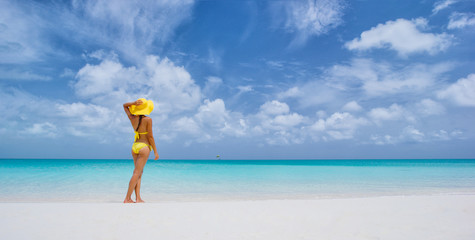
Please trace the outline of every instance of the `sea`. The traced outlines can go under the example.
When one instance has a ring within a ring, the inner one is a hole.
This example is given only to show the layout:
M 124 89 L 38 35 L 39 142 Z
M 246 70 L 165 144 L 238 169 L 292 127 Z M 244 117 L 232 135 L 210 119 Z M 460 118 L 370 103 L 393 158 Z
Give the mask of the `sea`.
M 147 202 L 207 201 L 291 199 L 354 198 L 386 196 L 434 195 L 447 194 L 475 194 L 475 159 L 406 159 L 402 160 L 388 159 L 359 159 L 357 160 L 157 160 L 147 160 L 142 179 L 141 196 Z M 123 202 L 134 166 L 133 160 L 48 159 L 0 159 L 0 202 Z

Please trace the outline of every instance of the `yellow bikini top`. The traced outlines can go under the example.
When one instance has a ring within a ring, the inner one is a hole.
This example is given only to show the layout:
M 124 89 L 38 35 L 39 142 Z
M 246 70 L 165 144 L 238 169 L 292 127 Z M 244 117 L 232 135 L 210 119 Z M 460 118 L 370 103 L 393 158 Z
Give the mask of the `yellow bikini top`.
M 139 134 L 148 134 L 148 132 L 144 132 L 140 133 L 138 131 L 134 131 L 135 135 L 135 140 L 133 141 L 137 141 L 140 137 Z

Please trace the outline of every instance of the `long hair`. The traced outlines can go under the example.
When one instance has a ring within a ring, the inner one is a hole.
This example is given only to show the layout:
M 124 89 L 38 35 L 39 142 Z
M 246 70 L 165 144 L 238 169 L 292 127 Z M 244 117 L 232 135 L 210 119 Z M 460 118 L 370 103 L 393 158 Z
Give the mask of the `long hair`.
M 144 116 L 145 115 L 139 115 L 139 122 L 137 127 L 135 131 L 138 131 L 138 129 L 141 123 L 142 119 Z

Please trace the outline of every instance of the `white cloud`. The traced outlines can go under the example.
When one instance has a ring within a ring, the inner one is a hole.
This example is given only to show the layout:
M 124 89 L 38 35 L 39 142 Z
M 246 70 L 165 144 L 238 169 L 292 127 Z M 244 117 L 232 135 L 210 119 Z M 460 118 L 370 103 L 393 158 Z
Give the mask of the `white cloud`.
M 466 78 L 462 78 L 458 80 L 447 88 L 438 92 L 437 95 L 440 99 L 447 99 L 453 102 L 458 105 L 462 106 L 466 106 L 475 107 L 475 74 L 469 74 Z
M 20 63 L 42 61 L 52 56 L 66 58 L 71 57 L 61 50 L 64 46 L 56 47 L 58 38 L 68 39 L 72 45 L 83 46 L 91 43 L 99 47 L 116 49 L 121 55 L 129 60 L 139 61 L 152 50 L 161 47 L 174 34 L 174 30 L 182 23 L 191 17 L 194 0 L 172 1 L 141 1 L 101 0 L 97 1 L 85 0 L 61 4 L 44 1 L 0 1 L 0 47 L 2 51 L 2 57 L 0 63 Z
M 406 112 L 404 108 L 397 104 L 393 104 L 388 108 L 375 108 L 371 109 L 368 115 L 375 123 L 379 124 L 383 121 L 393 121 L 402 119 L 406 116 Z
M 211 101 L 207 99 L 203 102 L 205 103 L 199 107 L 198 112 L 195 116 L 198 121 L 203 125 L 208 125 L 212 128 L 217 129 L 224 127 L 226 120 L 229 119 L 229 115 L 225 107 L 224 101 L 222 99 L 218 99 Z
M 319 118 L 324 118 L 328 115 L 327 114 L 325 111 L 321 110 L 320 110 L 316 112 L 316 116 Z
M 260 125 L 261 129 L 271 131 L 269 132 L 278 131 L 283 132 L 292 131 L 293 128 L 297 127 L 302 123 L 305 121 L 305 117 L 299 114 L 295 113 L 290 113 L 292 114 L 285 114 L 273 116 L 261 115 L 260 118 Z
M 301 96 L 302 94 L 298 87 L 293 87 L 283 92 L 278 94 L 278 98 L 281 99 L 296 97 Z
M 280 101 L 272 100 L 274 101 L 267 102 L 260 106 L 260 108 L 261 112 L 267 115 L 272 115 L 287 114 L 289 111 L 289 107 L 286 103 L 278 102 Z
M 315 106 L 331 102 L 336 99 L 338 94 L 337 89 L 333 86 L 329 86 L 328 82 L 319 79 L 314 81 L 309 81 L 297 87 L 293 87 L 289 89 L 282 93 L 276 94 L 280 99 L 293 98 L 297 99 L 301 107 Z
M 423 99 L 418 103 L 416 104 L 417 110 L 417 112 L 422 114 L 423 115 L 427 116 L 434 115 L 439 115 L 444 113 L 446 111 L 445 110 L 444 106 L 439 103 L 434 101 L 430 99 Z
M 384 61 L 376 62 L 372 59 L 354 58 L 349 63 L 341 64 L 337 64 L 323 70 L 323 74 L 318 78 L 307 81 L 302 84 L 296 86 L 292 86 L 286 90 L 276 94 L 278 99 L 283 100 L 292 98 L 297 100 L 300 107 L 304 108 L 316 106 L 327 106 L 331 104 L 338 104 L 345 105 L 346 103 L 341 101 L 358 95 L 360 99 L 368 99 L 386 97 L 392 95 L 398 95 L 402 97 L 412 94 L 428 95 L 434 89 L 450 70 L 454 69 L 454 64 L 449 62 L 445 63 L 431 64 L 411 63 L 406 65 L 400 64 L 392 64 Z M 345 111 L 357 111 L 358 107 L 350 104 L 343 109 Z M 349 108 L 354 106 L 354 110 Z
M 217 99 L 213 101 L 206 99 L 202 105 L 198 109 L 196 113 L 191 117 L 182 117 L 177 120 L 172 122 L 171 126 L 173 134 L 181 132 L 188 134 L 194 137 L 189 143 L 194 141 L 203 142 L 212 142 L 223 138 L 224 135 L 237 137 L 246 135 L 247 133 L 248 125 L 245 118 L 244 120 L 240 113 L 227 111 L 223 99 Z
M 400 141 L 407 142 L 421 142 L 425 141 L 425 134 L 420 131 L 412 126 L 406 126 L 408 127 L 404 128 L 399 138 L 400 138 Z
M 20 133 L 26 135 L 35 135 L 49 138 L 53 138 L 57 136 L 58 132 L 56 127 L 54 124 L 47 122 L 43 122 L 45 123 L 36 123 L 32 125 L 32 126 L 21 131 Z
M 31 121 L 38 122 L 37 118 L 46 119 L 51 116 L 55 116 L 53 112 L 45 111 L 45 107 L 53 105 L 51 101 L 31 94 L 22 90 L 15 88 L 5 87 L 0 85 L 0 107 L 0 112 L 2 113 L 0 119 L 0 125 L 5 126 L 10 126 L 15 123 L 19 120 L 29 122 Z M 10 103 L 15 105 L 15 107 L 11 107 L 10 105 L 5 103 Z M 50 120 L 44 120 L 47 122 Z
M 335 129 L 354 129 L 359 126 L 361 125 L 365 125 L 368 123 L 366 119 L 362 118 L 357 118 L 352 115 L 351 114 L 346 112 L 340 113 L 341 112 L 337 112 L 333 114 L 331 114 L 333 115 L 326 119 L 325 124 L 326 128 Z
M 460 13 L 456 12 L 451 14 L 447 28 L 450 29 L 459 29 L 471 26 L 475 26 L 475 14 L 473 13 Z
M 285 103 L 274 100 L 273 101 L 269 101 L 261 105 L 259 113 L 254 116 L 255 120 L 255 125 L 250 132 L 251 135 L 265 135 L 269 136 L 265 138 L 267 143 L 273 145 L 284 145 L 292 143 L 298 144 L 304 142 L 304 133 L 301 128 L 303 124 L 307 122 L 307 118 L 297 113 L 290 113 L 290 107 Z
M 77 95 L 84 98 L 91 98 L 105 94 L 109 94 L 118 88 L 122 88 L 129 81 L 134 81 L 140 73 L 136 71 L 135 67 L 125 68 L 119 63 L 117 59 L 106 59 L 97 65 L 92 65 L 88 64 L 79 70 L 76 76 L 77 82 L 73 85 Z
M 303 116 L 296 113 L 292 113 L 292 114 L 283 115 L 279 115 L 275 117 L 272 121 L 273 124 L 276 125 L 288 127 L 293 127 L 298 125 L 301 123 L 302 123 L 304 117 Z
M 440 130 L 436 132 L 432 132 L 431 137 L 436 139 L 439 140 L 450 140 L 450 137 L 448 132 L 444 130 Z
M 148 56 L 146 63 L 145 73 L 148 78 L 145 83 L 142 83 L 143 88 L 147 88 L 147 84 L 150 88 L 148 90 L 146 95 L 151 97 L 152 99 L 156 98 L 159 103 L 159 109 L 165 113 L 178 113 L 182 111 L 191 110 L 199 105 L 202 97 L 200 89 L 185 68 L 181 66 L 177 66 L 167 58 L 161 59 L 161 60 L 156 56 Z
M 0 59 L 0 63 L 23 63 L 27 62 L 38 61 L 44 56 L 45 52 L 52 51 L 51 47 L 44 43 L 44 36 L 42 36 L 41 31 L 44 30 L 44 20 L 34 11 L 30 12 L 20 9 L 23 7 L 29 8 L 29 4 L 26 4 L 21 7 L 15 2 L 9 1 L 0 1 L 0 47 L 3 56 Z
M 453 36 L 445 33 L 440 34 L 426 33 L 420 31 L 428 28 L 427 20 L 423 18 L 412 19 L 414 20 L 399 19 L 392 21 L 388 21 L 384 24 L 380 24 L 361 34 L 360 38 L 356 38 L 351 41 L 345 43 L 345 47 L 350 50 L 368 50 L 374 48 L 388 48 L 398 52 L 399 56 L 406 56 L 415 53 L 426 52 L 432 55 L 445 50 L 452 44 Z
M 354 112 L 358 112 L 362 110 L 363 108 L 355 101 L 351 101 L 347 103 L 343 106 L 342 110 L 343 109 L 345 111 Z
M 114 111 L 109 108 L 92 104 L 86 104 L 79 102 L 75 103 L 69 104 L 57 104 L 56 106 L 59 115 L 64 117 L 71 118 L 72 122 L 69 122 L 74 126 L 84 127 L 88 128 L 109 127 L 116 127 L 114 119 L 116 119 L 118 111 Z M 98 122 L 98 118 L 102 119 Z
M 393 136 L 387 134 L 382 136 L 373 134 L 370 137 L 371 142 L 377 145 L 395 144 L 404 143 L 424 142 L 435 141 L 448 141 L 454 139 L 459 138 L 462 133 L 460 131 L 456 130 L 449 132 L 443 129 L 426 133 L 425 133 L 411 125 L 404 127 L 397 135 Z
M 287 1 L 274 3 L 275 19 L 280 22 L 283 14 L 284 19 L 283 24 L 286 31 L 297 34 L 290 46 L 297 47 L 303 45 L 310 37 L 324 34 L 342 24 L 343 22 L 342 18 L 344 5 L 342 1 L 338 0 L 299 0 L 297 1 Z
M 194 4 L 194 0 L 172 1 L 125 1 L 115 0 L 113 1 L 103 0 L 97 1 L 74 1 L 71 9 L 62 9 L 62 14 L 60 19 L 76 30 L 74 39 L 78 41 L 91 41 L 91 39 L 102 46 L 112 46 L 128 59 L 139 60 L 158 44 L 159 46 L 169 39 L 174 34 L 174 30 L 183 22 L 190 18 Z
M 431 65 L 413 63 L 407 66 L 397 68 L 390 64 L 385 62 L 375 62 L 370 59 L 364 59 L 359 58 L 352 59 L 350 63 L 345 65 L 335 65 L 327 70 L 325 77 L 329 86 L 342 91 L 355 91 L 362 90 L 372 97 L 393 94 L 413 92 L 421 92 L 434 85 L 437 80 L 446 72 L 453 68 L 452 64 L 448 63 L 444 63 Z
M 192 118 L 188 117 L 183 117 L 177 120 L 172 123 L 172 127 L 177 130 L 181 132 L 185 132 L 186 133 L 197 136 L 201 133 L 201 129 L 197 122 Z
M 246 92 L 250 92 L 254 91 L 253 87 L 249 85 L 245 85 L 247 86 L 239 86 L 237 87 L 239 91 L 238 95 L 239 94 L 246 93 Z
M 298 144 L 302 144 L 305 140 L 304 136 L 302 136 L 300 131 L 298 130 L 294 130 L 296 131 L 277 131 L 273 132 L 269 136 L 265 138 L 267 144 L 272 145 L 281 145 Z
M 394 136 L 387 134 L 381 136 L 381 135 L 374 134 L 370 136 L 370 138 L 371 142 L 377 145 L 397 144 L 402 143 L 404 143 L 425 142 L 429 140 L 429 137 L 434 138 L 434 136 L 428 136 L 421 131 L 417 129 L 413 126 L 406 126 L 397 134 Z M 435 140 L 448 140 L 446 139 L 438 138 Z M 444 132 L 442 129 L 441 134 L 444 134 L 445 130 Z
M 224 101 L 221 99 L 217 99 L 213 101 L 207 100 L 203 101 L 205 102 L 199 108 L 197 112 L 194 117 L 200 125 L 205 132 L 211 133 L 214 138 L 218 139 L 222 137 L 221 135 L 236 136 L 242 136 L 246 135 L 246 131 L 248 127 L 246 119 L 238 112 L 232 112 L 227 110 Z
M 435 14 L 436 14 L 440 11 L 444 9 L 457 2 L 456 0 L 441 0 L 443 1 L 439 1 L 435 3 L 434 4 L 434 8 L 432 9 L 432 13 Z
M 184 67 L 177 66 L 167 58 L 160 59 L 159 57 L 151 55 L 146 58 L 145 65 L 138 68 L 133 66 L 129 67 L 124 67 L 116 57 L 107 57 L 98 64 L 94 65 L 88 64 L 79 70 L 74 87 L 77 95 L 83 98 L 92 100 L 95 104 L 105 104 L 112 105 L 118 102 L 129 101 L 141 97 L 150 98 L 158 104 L 154 107 L 163 114 L 175 114 L 196 108 L 200 103 L 202 97 L 200 89 L 196 84 Z
M 336 112 L 329 117 L 325 119 L 319 119 L 308 128 L 318 135 L 326 134 L 332 139 L 337 140 L 352 139 L 357 129 L 362 126 L 368 125 L 370 123 L 364 118 L 358 118 L 347 112 L 339 113 L 341 112 Z M 312 138 L 316 139 L 318 138 L 315 134 Z
M 389 135 L 380 136 L 378 135 L 371 135 L 370 138 L 371 142 L 377 145 L 395 144 L 397 141 L 398 140 Z

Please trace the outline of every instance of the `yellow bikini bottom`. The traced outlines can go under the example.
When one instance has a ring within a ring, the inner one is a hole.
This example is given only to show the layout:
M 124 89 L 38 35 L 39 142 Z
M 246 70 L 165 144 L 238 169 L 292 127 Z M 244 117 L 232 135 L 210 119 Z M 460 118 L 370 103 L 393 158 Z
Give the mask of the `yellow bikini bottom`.
M 137 154 L 138 154 L 141 149 L 145 147 L 149 147 L 150 151 L 152 150 L 151 146 L 145 143 L 141 142 L 137 142 L 133 143 L 132 147 L 132 151 Z

